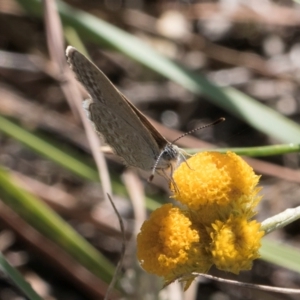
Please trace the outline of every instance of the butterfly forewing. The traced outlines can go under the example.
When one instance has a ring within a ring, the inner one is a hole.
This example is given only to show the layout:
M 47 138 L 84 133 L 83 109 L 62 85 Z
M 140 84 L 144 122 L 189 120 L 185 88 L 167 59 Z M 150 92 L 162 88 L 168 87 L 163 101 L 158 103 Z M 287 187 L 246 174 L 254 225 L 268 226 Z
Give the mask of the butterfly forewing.
M 86 100 L 84 105 L 88 112 L 89 117 L 98 133 L 102 135 L 107 143 L 111 146 L 118 155 L 123 158 L 126 164 L 146 170 L 151 170 L 155 164 L 158 157 L 168 143 L 139 110 L 123 95 L 119 92 L 104 74 L 88 59 L 74 48 L 69 46 L 66 52 L 68 63 L 78 79 L 82 84 L 90 95 L 92 99 Z M 168 169 L 173 162 L 178 160 L 174 157 L 167 161 L 159 160 L 157 165 L 158 169 Z

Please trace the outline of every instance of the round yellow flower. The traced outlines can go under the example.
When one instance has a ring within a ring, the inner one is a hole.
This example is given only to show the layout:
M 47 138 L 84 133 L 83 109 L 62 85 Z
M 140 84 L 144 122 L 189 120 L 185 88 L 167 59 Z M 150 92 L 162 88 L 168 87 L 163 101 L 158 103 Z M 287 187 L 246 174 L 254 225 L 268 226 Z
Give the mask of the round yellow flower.
M 203 152 L 197 154 L 189 159 L 186 163 L 182 163 L 174 173 L 173 177 L 177 187 L 174 191 L 174 198 L 187 206 L 192 210 L 196 211 L 198 220 L 202 223 L 209 224 L 218 219 L 225 220 L 233 212 L 246 214 L 247 212 L 251 218 L 254 214 L 253 209 L 257 204 L 260 198 L 256 196 L 259 190 L 256 186 L 259 180 L 259 176 L 255 175 L 252 168 L 241 158 L 234 153 L 230 152 L 223 154 L 216 152 Z
M 259 178 L 242 158 L 231 152 L 224 154 L 216 152 L 202 152 L 189 159 L 187 163 L 183 163 L 174 173 L 173 178 L 176 186 L 173 185 L 174 197 L 184 205 L 185 209 L 183 210 L 170 204 L 165 205 L 153 212 L 149 220 L 143 224 L 137 240 L 138 258 L 143 268 L 150 273 L 164 277 L 166 285 L 178 279 L 185 283 L 186 290 L 195 277 L 195 273 L 206 273 L 213 264 L 219 269 L 236 273 L 251 268 L 253 260 L 259 257 L 260 240 L 264 233 L 260 229 L 260 224 L 249 220 L 255 213 L 254 209 L 261 198 L 257 195 L 260 190 L 257 186 Z
M 192 224 L 186 212 L 181 211 L 178 207 L 174 207 L 170 204 L 166 204 L 152 213 L 149 220 L 145 221 L 137 238 L 137 255 L 142 267 L 148 272 L 164 277 L 166 282 L 171 282 L 185 274 L 190 273 L 196 270 L 206 272 L 211 265 L 211 260 L 210 262 L 200 253 L 204 249 L 199 246 L 200 239 L 199 232 L 193 228 Z
M 265 232 L 260 231 L 260 224 L 255 221 L 247 221 L 247 219 L 242 216 L 235 217 L 231 216 L 226 222 L 217 221 L 212 225 L 210 234 L 212 241 L 207 249 L 212 253 L 213 261 L 217 268 L 225 271 L 229 271 L 237 274 L 242 270 L 247 270 L 251 269 L 253 260 L 260 257 L 258 251 L 261 245 L 260 241 Z

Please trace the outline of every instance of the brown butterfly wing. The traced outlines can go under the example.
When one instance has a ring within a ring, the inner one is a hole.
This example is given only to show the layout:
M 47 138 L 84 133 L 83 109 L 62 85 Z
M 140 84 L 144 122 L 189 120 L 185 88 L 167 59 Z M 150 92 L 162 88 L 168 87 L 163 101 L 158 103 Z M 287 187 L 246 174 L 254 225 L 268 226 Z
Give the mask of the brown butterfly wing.
M 103 136 L 105 140 L 119 156 L 123 158 L 126 164 L 150 171 L 161 151 L 161 146 L 167 142 L 164 139 L 150 123 L 142 113 L 136 108 L 123 96 L 119 92 L 105 75 L 88 59 L 74 48 L 69 46 L 66 53 L 70 67 L 75 73 L 77 78 L 82 84 L 90 95 L 91 99 L 86 108 L 97 132 Z

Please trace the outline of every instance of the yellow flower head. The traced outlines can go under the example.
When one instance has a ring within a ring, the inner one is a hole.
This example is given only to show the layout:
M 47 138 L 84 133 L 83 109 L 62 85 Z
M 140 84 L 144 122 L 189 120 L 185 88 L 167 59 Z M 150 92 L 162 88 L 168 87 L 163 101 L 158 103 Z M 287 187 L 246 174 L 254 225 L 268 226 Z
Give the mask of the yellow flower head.
M 216 152 L 203 152 L 197 154 L 189 159 L 186 163 L 182 163 L 174 173 L 173 177 L 177 187 L 174 191 L 174 197 L 183 204 L 187 205 L 190 209 L 197 212 L 197 217 L 203 224 L 209 224 L 217 219 L 226 220 L 231 213 L 238 213 L 248 214 L 248 217 L 252 217 L 254 213 L 253 209 L 257 204 L 260 199 L 257 195 L 259 190 L 256 186 L 259 180 L 259 176 L 255 175 L 252 168 L 240 157 L 234 153 L 230 152 L 223 154 Z
M 192 224 L 186 213 L 178 208 L 171 205 L 173 204 L 166 204 L 152 213 L 149 220 L 145 221 L 137 238 L 137 255 L 142 267 L 148 272 L 164 277 L 166 282 L 171 282 L 182 275 L 188 273 L 198 270 L 198 272 L 206 272 L 212 264 L 202 253 L 203 249 L 199 246 L 200 239 L 199 232 L 193 228 Z
M 232 272 L 237 274 L 242 270 L 247 270 L 251 269 L 253 260 L 259 258 L 259 254 L 258 251 L 261 245 L 260 240 L 264 234 L 264 232 L 260 230 L 260 224 L 255 221 L 247 221 L 247 219 L 242 216 L 236 217 L 232 216 L 225 222 L 217 221 L 212 225 L 210 234 L 212 241 L 208 248 L 212 255 L 214 263 L 218 269 Z
M 260 240 L 264 233 L 260 229 L 260 224 L 249 219 L 255 214 L 254 209 L 261 197 L 257 196 L 259 189 L 257 185 L 259 178 L 245 161 L 234 153 L 228 152 L 224 154 L 213 152 L 202 152 L 189 159 L 187 163 L 182 163 L 174 173 L 173 178 L 176 185 L 176 190 L 173 185 L 174 197 L 184 205 L 184 210 L 169 204 L 163 206 L 152 213 L 149 220 L 143 224 L 137 240 L 138 258 L 143 268 L 150 273 L 163 277 L 167 285 L 176 279 L 184 281 L 186 290 L 195 277 L 191 272 L 206 273 L 213 264 L 220 269 L 238 274 L 242 270 L 247 270 L 251 268 L 253 260 L 259 257 Z

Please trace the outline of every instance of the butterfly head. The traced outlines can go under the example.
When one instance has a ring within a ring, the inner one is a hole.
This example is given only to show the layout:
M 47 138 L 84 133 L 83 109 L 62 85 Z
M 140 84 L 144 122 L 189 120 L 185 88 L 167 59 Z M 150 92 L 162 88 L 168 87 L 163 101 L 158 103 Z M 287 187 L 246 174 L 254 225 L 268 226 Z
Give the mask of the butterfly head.
M 149 181 L 152 181 L 153 178 L 155 173 L 157 173 L 161 175 L 167 179 L 169 181 L 173 181 L 172 178 L 174 170 L 175 170 L 179 163 L 180 159 L 180 153 L 179 148 L 175 145 L 171 143 L 167 143 L 158 156 L 152 169 L 152 173 L 150 177 L 149 176 Z

